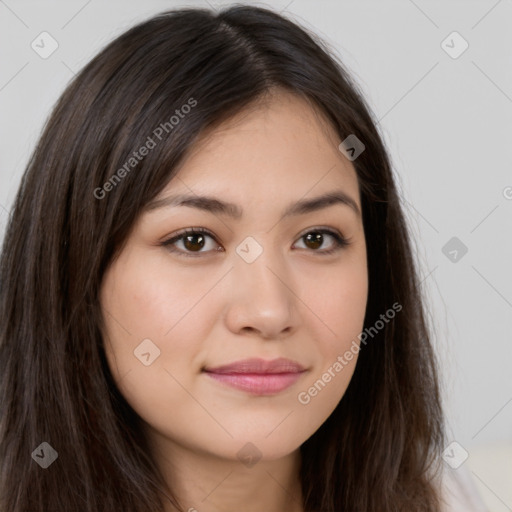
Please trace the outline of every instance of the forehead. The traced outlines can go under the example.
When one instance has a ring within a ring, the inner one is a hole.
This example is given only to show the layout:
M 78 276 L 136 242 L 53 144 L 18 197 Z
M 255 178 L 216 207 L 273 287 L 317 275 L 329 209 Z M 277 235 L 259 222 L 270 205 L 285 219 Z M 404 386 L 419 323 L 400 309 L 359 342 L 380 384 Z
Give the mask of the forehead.
M 172 179 L 157 198 L 164 197 L 170 193 L 200 193 L 217 194 L 228 200 L 239 202 L 253 198 L 285 202 L 290 199 L 341 188 L 351 195 L 359 206 L 359 190 L 356 171 L 351 163 L 338 149 L 339 137 L 323 115 L 306 100 L 294 94 L 280 91 L 273 93 L 202 135 L 194 145 Z

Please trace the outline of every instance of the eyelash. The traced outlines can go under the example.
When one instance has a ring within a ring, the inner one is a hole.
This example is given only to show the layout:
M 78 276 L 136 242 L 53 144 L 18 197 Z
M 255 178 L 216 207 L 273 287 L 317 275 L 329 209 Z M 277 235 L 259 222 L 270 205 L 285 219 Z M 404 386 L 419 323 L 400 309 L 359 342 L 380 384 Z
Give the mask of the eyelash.
M 218 243 L 214 235 L 209 231 L 203 228 L 189 228 L 168 239 L 161 242 L 160 245 L 166 247 L 170 252 L 179 254 L 180 256 L 189 257 L 198 257 L 205 253 L 212 252 L 210 251 L 195 252 L 185 251 L 172 247 L 173 244 L 183 239 L 187 236 L 200 234 L 209 236 L 217 243 Z M 314 233 L 318 233 L 331 235 L 333 237 L 335 247 L 331 249 L 321 251 L 317 250 L 311 250 L 312 252 L 316 252 L 324 256 L 330 255 L 350 245 L 351 242 L 337 232 L 330 229 L 320 228 L 313 228 L 303 234 L 298 238 L 300 239 L 304 238 L 307 234 Z

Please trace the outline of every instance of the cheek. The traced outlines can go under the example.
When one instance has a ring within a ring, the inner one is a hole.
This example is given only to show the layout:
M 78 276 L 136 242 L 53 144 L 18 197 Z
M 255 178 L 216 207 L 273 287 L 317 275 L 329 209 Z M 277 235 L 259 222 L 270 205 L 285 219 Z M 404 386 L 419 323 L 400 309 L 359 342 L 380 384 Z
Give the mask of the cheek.
M 120 257 L 104 276 L 101 299 L 109 335 L 119 349 L 129 346 L 133 349 L 143 340 L 148 338 L 162 343 L 173 337 L 175 332 L 182 330 L 184 325 L 190 329 L 190 312 L 195 308 L 199 298 L 208 291 L 208 283 L 200 279 L 190 279 L 182 272 L 168 263 L 164 256 L 154 254 L 142 260 L 135 250 Z
M 325 283 L 311 300 L 313 307 L 311 308 L 332 332 L 333 336 L 336 334 L 342 338 L 348 333 L 362 329 L 367 301 L 367 283 L 364 275 L 352 274 L 344 274 L 338 279 L 332 278 L 323 282 Z
M 360 254 L 351 263 L 335 272 L 329 271 L 329 276 L 316 276 L 321 286 L 310 287 L 310 293 L 304 293 L 305 301 L 311 309 L 311 326 L 315 326 L 313 335 L 319 363 L 297 396 L 298 402 L 310 412 L 315 424 L 322 422 L 327 418 L 343 396 L 355 370 L 360 348 L 359 336 L 363 329 L 368 295 L 368 276 L 364 254 Z
M 302 293 L 304 301 L 311 313 L 311 325 L 315 325 L 327 335 L 317 337 L 320 344 L 319 349 L 326 355 L 332 355 L 346 349 L 362 330 L 366 311 L 368 292 L 368 278 L 365 254 L 363 250 L 347 255 L 346 261 L 344 261 L 336 268 L 325 267 L 306 280 Z
M 108 365 L 119 390 L 130 405 L 149 424 L 160 421 L 162 425 L 174 424 L 177 420 L 169 408 L 171 404 L 183 408 L 191 399 L 182 386 L 188 388 L 191 370 L 207 325 L 199 319 L 200 307 L 193 307 L 208 290 L 208 282 L 201 282 L 191 294 L 190 281 L 182 273 L 172 272 L 156 258 L 149 264 L 140 265 L 134 253 L 121 256 L 104 276 L 100 299 L 107 329 L 103 336 Z
M 173 357 L 161 343 L 172 335 L 173 328 L 186 313 L 188 302 L 179 279 L 165 274 L 165 269 L 156 260 L 151 263 L 139 264 L 135 252 L 126 252 L 111 266 L 104 276 L 100 298 L 107 332 L 103 336 L 108 361 L 112 372 L 126 387 L 128 380 L 147 379 L 147 370 L 152 369 L 151 375 L 155 375 L 155 370 L 163 365 L 165 358 Z M 151 386 L 153 378 L 145 382 L 144 386 Z M 130 379 L 123 378 L 131 372 Z M 153 394 L 148 389 L 148 397 Z M 181 352 L 182 357 L 187 353 Z
M 190 388 L 190 380 L 197 368 L 202 346 L 218 316 L 212 313 L 216 305 L 208 293 L 221 276 L 211 273 L 198 277 L 197 272 L 187 272 L 169 264 L 165 257 L 157 253 L 144 257 L 144 264 L 136 249 L 125 251 L 104 276 L 100 298 L 107 331 L 103 336 L 105 349 L 110 369 L 120 390 L 137 411 L 152 410 L 162 395 L 179 396 L 183 394 L 179 382 Z
M 159 267 L 155 265 L 149 265 L 124 264 L 121 262 L 105 276 L 103 302 L 104 306 L 111 314 L 111 323 L 120 327 L 138 337 L 162 337 L 172 326 L 174 318 L 185 308 L 184 297 L 178 280 L 159 271 Z

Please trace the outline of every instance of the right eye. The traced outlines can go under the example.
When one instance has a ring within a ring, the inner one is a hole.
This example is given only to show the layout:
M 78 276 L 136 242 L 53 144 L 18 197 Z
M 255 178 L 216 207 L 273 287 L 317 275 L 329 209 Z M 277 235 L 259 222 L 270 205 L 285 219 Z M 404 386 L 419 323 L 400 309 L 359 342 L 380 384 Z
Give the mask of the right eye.
M 202 251 L 204 247 L 206 238 L 210 238 L 216 241 L 214 236 L 207 230 L 203 228 L 190 228 L 181 232 L 162 242 L 161 245 L 166 247 L 171 252 L 179 254 L 180 256 L 191 257 L 196 257 L 204 253 L 210 252 L 213 250 L 217 252 L 221 250 L 217 244 L 217 249 Z M 184 249 L 175 247 L 178 242 L 182 242 Z

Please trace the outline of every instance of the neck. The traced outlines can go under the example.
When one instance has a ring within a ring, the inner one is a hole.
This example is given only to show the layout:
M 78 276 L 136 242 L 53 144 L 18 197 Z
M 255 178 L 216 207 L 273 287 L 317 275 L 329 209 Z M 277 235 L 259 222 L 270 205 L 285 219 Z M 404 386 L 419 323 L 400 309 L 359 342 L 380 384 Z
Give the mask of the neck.
M 154 456 L 168 487 L 186 512 L 233 512 L 241 510 L 245 512 L 283 512 L 303 512 L 300 478 L 300 465 L 301 461 L 299 449 L 279 459 L 271 460 L 261 459 L 253 465 L 243 463 L 237 459 L 226 459 L 204 452 L 192 451 L 167 439 L 159 438 L 154 443 Z M 168 501 L 164 512 L 181 512 Z

